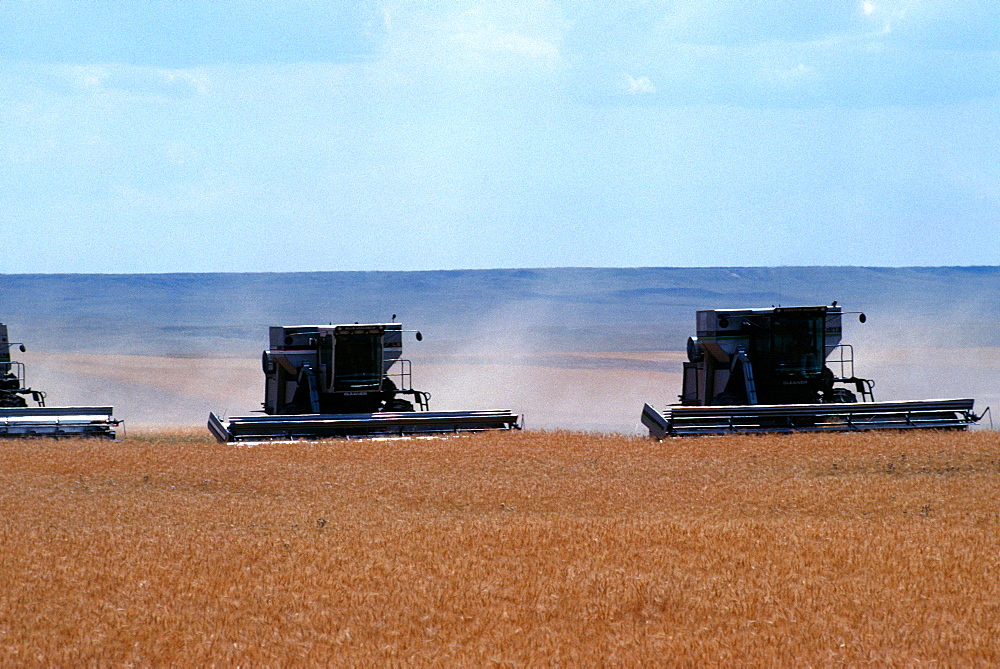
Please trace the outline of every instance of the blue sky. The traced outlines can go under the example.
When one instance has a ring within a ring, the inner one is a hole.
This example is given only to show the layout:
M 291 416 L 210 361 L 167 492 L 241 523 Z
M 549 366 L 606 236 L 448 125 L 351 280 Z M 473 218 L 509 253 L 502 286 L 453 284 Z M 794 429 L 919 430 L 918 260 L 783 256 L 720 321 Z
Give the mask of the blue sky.
M 0 221 L 7 247 L 0 273 L 379 270 L 562 266 L 917 265 L 1000 265 L 1000 11 L 992 0 L 868 0 L 857 2 L 606 0 L 387 1 L 251 0 L 0 0 Z

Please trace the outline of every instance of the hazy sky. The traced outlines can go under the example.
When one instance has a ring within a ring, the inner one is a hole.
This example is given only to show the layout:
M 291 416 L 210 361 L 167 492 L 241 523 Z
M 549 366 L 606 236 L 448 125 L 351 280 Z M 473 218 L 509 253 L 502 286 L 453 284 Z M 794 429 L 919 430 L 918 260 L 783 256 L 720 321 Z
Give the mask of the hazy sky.
M 740 1 L 722 0 L 435 1 L 265 0 L 0 0 L 0 222 L 6 248 L 0 272 L 95 272 L 384 270 L 556 266 L 869 265 L 1000 265 L 1000 10 L 995 0 Z

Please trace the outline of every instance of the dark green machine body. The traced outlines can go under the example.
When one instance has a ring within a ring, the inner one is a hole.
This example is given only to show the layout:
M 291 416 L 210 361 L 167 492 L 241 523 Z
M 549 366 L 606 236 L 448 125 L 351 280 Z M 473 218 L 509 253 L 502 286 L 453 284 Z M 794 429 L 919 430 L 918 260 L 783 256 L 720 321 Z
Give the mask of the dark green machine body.
M 841 345 L 841 308 L 834 306 L 786 307 L 784 308 L 698 311 L 698 335 L 688 341 L 688 361 L 684 365 L 684 382 L 681 404 L 692 405 L 785 404 L 858 401 L 857 393 L 870 396 L 872 381 L 854 377 L 852 349 Z
M 26 397 L 31 396 L 38 406 L 44 406 L 45 393 L 26 387 L 24 380 L 24 369 L 22 364 L 11 359 L 10 350 L 11 344 L 9 340 L 6 324 L 0 323 L 0 407 L 11 408 L 28 407 Z M 23 353 L 25 349 L 22 343 L 19 348 Z
M 403 332 L 400 323 L 315 326 L 275 326 L 270 329 L 270 348 L 263 353 L 263 370 L 265 374 L 265 390 L 264 413 L 272 415 L 367 413 L 382 411 L 414 411 L 416 405 L 426 411 L 429 395 L 410 386 L 410 362 L 401 358 Z

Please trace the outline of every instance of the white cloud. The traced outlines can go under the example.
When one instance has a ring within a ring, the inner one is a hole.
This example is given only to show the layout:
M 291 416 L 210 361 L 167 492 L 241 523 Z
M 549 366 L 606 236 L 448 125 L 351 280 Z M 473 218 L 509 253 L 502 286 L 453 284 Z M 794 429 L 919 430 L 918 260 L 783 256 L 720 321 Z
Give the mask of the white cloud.
M 805 79 L 814 78 L 816 73 L 815 68 L 806 65 L 800 62 L 790 69 L 775 71 L 777 78 L 788 81 L 797 81 Z
M 946 2 L 934 2 L 927 0 L 878 0 L 876 5 L 877 11 L 871 15 L 872 20 L 881 21 L 891 29 L 892 39 L 897 43 L 915 48 L 963 51 L 1000 50 L 1000 12 L 994 0 L 950 0 Z
M 207 95 L 211 85 L 211 77 L 207 68 L 167 69 L 117 64 L 105 65 L 37 65 L 32 71 L 43 73 L 39 83 L 47 82 L 52 92 L 68 92 L 90 96 L 102 94 L 123 94 L 147 98 L 182 98 Z
M 85 65 L 76 65 L 58 69 L 63 69 L 69 82 L 74 89 L 91 92 L 102 88 L 111 75 L 107 66 Z
M 534 0 L 518 3 L 495 0 L 490 2 L 442 2 L 416 6 L 408 2 L 383 2 L 386 29 L 383 66 L 395 64 L 419 67 L 427 71 L 465 69 L 491 71 L 508 71 L 512 76 L 523 70 L 550 70 L 561 65 L 560 42 L 566 27 L 560 13 L 554 3 L 542 0 Z
M 988 2 L 974 0 L 934 3 L 911 0 L 866 0 L 853 6 L 837 3 L 820 7 L 782 0 L 765 4 L 722 1 L 620 3 L 599 1 L 573 4 L 567 14 L 573 25 L 565 40 L 564 59 L 575 66 L 567 75 L 580 98 L 603 104 L 684 104 L 730 104 L 767 107 L 834 105 L 852 107 L 935 104 L 1000 95 L 1000 12 L 988 12 Z M 641 71 L 651 81 L 656 81 L 655 91 L 622 83 L 619 73 Z
M 625 72 L 622 87 L 629 93 L 633 95 L 642 94 L 650 94 L 656 92 L 656 88 L 652 83 L 648 77 L 643 76 L 637 77 L 633 77 Z
M 117 0 L 113 2 L 80 2 L 76 0 L 5 0 L 0 3 L 0 60 L 18 60 L 46 63 L 111 63 L 174 68 L 193 67 L 206 65 L 307 62 L 355 62 L 371 57 L 373 43 L 378 37 L 373 0 L 184 0 Z
M 501 30 L 494 25 L 489 25 L 474 31 L 464 32 L 459 32 L 453 35 L 452 39 L 470 52 L 482 58 L 488 58 L 496 54 L 512 54 L 554 63 L 558 60 L 559 53 L 557 47 L 551 42 L 536 40 L 517 33 Z

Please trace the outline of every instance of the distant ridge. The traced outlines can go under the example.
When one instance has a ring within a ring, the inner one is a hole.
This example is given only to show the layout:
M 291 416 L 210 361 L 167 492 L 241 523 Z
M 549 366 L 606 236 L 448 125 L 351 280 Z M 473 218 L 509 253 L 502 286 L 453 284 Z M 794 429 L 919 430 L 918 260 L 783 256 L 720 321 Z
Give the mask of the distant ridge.
M 148 354 L 255 355 L 265 343 L 267 326 L 280 323 L 386 321 L 396 314 L 408 325 L 433 334 L 439 343 L 461 345 L 494 330 L 516 328 L 530 334 L 537 348 L 552 350 L 679 350 L 693 330 L 694 311 L 701 308 L 728 308 L 838 302 L 850 311 L 866 311 L 878 321 L 880 336 L 916 338 L 930 344 L 947 339 L 951 346 L 1000 345 L 1000 266 L 971 267 L 575 268 L 361 272 L 155 274 L 0 274 L 0 321 L 10 324 L 13 335 L 40 350 Z

